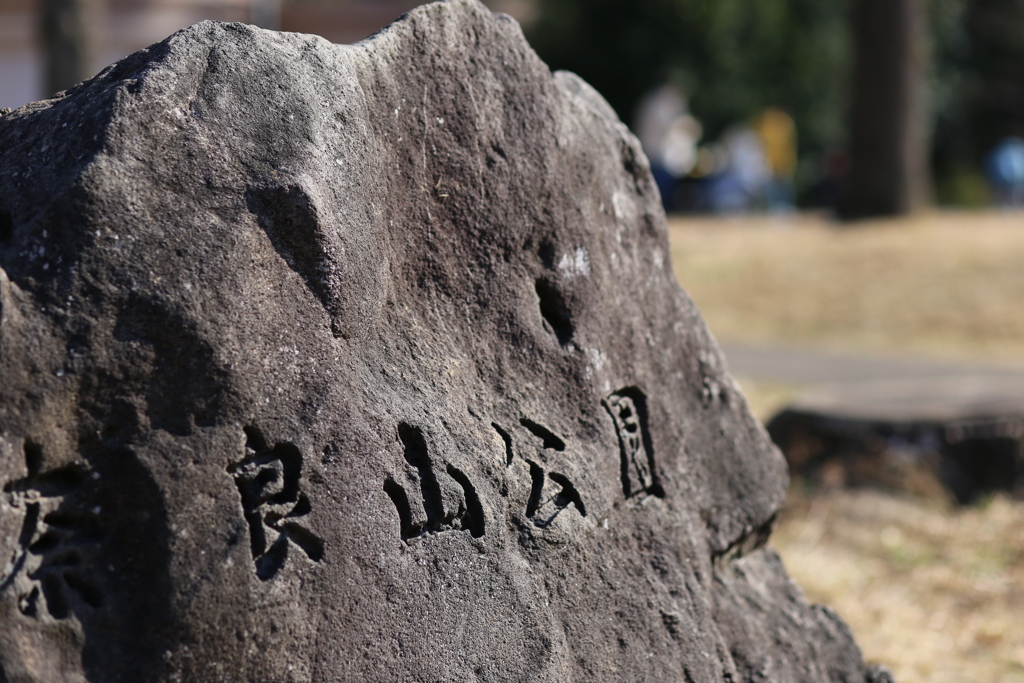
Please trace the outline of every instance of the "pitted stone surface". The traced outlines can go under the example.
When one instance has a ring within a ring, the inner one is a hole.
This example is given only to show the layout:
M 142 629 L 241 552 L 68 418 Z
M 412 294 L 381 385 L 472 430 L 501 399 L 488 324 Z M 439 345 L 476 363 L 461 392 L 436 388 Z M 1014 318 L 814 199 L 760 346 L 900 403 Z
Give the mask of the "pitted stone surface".
M 724 681 L 864 681 L 870 676 L 847 629 L 832 611 L 807 605 L 764 540 L 787 486 L 784 463 L 746 407 L 695 307 L 675 282 L 657 193 L 639 146 L 597 93 L 570 73 L 552 73 L 530 50 L 514 21 L 469 0 L 424 6 L 354 47 L 234 24 L 201 23 L 133 55 L 64 95 L 0 115 L 0 679 L 11 681 Z

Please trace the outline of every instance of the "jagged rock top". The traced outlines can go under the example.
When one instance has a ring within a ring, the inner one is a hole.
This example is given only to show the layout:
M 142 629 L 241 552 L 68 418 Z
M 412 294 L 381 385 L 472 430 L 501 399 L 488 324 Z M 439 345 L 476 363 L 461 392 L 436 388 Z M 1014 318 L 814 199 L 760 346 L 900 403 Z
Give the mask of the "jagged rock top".
M 0 116 L 0 590 L 0 679 L 52 681 L 722 681 L 862 681 L 869 675 L 845 626 L 828 609 L 807 606 L 764 541 L 787 484 L 783 461 L 749 412 L 694 306 L 675 282 L 657 192 L 638 144 L 598 94 L 571 73 L 552 74 L 530 49 L 513 21 L 471 0 L 450 0 L 421 7 L 366 41 L 350 47 L 236 24 L 200 23 L 120 62 L 61 96 Z

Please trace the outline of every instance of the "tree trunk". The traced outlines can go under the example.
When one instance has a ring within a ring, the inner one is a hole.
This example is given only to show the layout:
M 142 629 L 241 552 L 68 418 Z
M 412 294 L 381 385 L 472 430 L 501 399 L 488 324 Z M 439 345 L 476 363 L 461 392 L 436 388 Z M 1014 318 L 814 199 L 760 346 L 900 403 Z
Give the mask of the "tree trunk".
M 93 18 L 95 3 L 91 0 L 39 0 L 39 25 L 44 56 L 45 96 L 49 97 L 78 83 L 93 75 L 92 70 L 93 51 L 95 47 Z
M 928 160 L 928 125 L 926 107 L 926 0 L 855 0 L 853 14 L 854 67 L 849 128 L 849 169 L 839 207 L 840 217 L 850 219 L 907 214 L 924 206 L 929 196 Z

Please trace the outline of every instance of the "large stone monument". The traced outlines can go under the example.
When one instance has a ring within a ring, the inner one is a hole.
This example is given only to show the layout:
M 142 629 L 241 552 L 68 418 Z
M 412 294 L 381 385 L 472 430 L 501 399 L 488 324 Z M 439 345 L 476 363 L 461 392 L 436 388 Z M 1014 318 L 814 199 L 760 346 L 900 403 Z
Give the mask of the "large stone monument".
M 597 93 L 570 73 L 552 73 L 531 51 L 514 22 L 469 0 L 424 5 L 366 42 L 351 47 L 234 24 L 202 23 L 129 57 L 59 97 L 0 115 L 0 680 L 9 682 L 590 681 L 857 681 L 885 676 L 865 666 L 846 626 L 828 608 L 807 605 L 765 541 L 787 484 L 784 462 L 746 407 L 698 313 L 673 276 L 659 201 L 639 145 Z

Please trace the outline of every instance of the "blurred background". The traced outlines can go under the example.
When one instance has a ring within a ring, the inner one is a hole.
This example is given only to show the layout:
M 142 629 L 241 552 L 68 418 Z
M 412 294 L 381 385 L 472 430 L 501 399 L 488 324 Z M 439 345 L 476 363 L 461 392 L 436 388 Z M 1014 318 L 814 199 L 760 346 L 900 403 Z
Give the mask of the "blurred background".
M 1016 205 L 1024 201 L 1024 34 L 1024 3 L 1014 0 L 762 0 L 755 4 L 738 0 L 492 0 L 486 4 L 519 20 L 537 51 L 552 67 L 573 70 L 593 84 L 643 139 L 669 211 L 713 213 L 800 208 L 834 208 L 844 217 L 894 213 L 927 205 L 956 206 Z M 359 41 L 417 4 L 416 0 L 0 0 L 0 107 L 15 107 L 50 95 L 96 73 L 102 67 L 203 18 L 242 21 L 280 30 L 318 33 L 335 42 Z
M 642 142 L 667 211 L 675 272 L 719 340 L 750 404 L 790 463 L 794 484 L 771 541 L 810 600 L 833 604 L 851 625 L 867 659 L 887 663 L 902 683 L 983 681 L 1024 683 L 1024 44 L 1024 0 L 491 0 L 484 3 L 517 19 L 540 56 L 554 69 L 573 70 L 599 89 Z M 360 41 L 419 3 L 415 0 L 0 0 L 0 109 L 42 99 L 89 77 L 113 61 L 202 19 L 241 21 L 272 29 L 316 33 L 341 44 Z
M 29 102 L 44 99 L 99 72 L 104 67 L 179 30 L 206 19 L 249 23 L 268 29 L 318 34 L 336 43 L 353 43 L 364 39 L 422 2 L 409 0 L 0 0 L 0 107 L 15 108 Z M 532 0 L 495 0 L 485 3 L 494 10 L 505 12 L 528 24 L 537 14 Z

